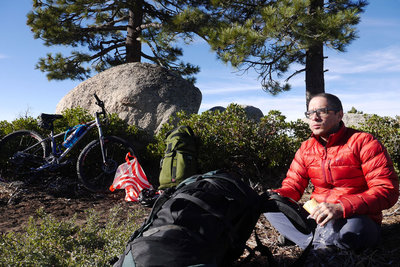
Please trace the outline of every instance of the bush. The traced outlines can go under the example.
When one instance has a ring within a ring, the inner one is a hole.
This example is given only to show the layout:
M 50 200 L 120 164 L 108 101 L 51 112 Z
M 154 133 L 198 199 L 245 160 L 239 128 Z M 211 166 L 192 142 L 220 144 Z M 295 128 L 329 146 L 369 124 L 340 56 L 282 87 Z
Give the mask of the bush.
M 40 133 L 42 133 L 43 132 L 39 126 L 37 120 L 32 117 L 22 117 L 14 120 L 10 123 L 6 121 L 1 121 L 0 124 L 0 138 L 1 138 L 10 133 L 18 130 L 27 129 Z
M 177 125 L 189 125 L 199 137 L 201 141 L 199 156 L 200 172 L 204 172 L 221 168 L 231 168 L 240 169 L 247 178 L 254 183 L 258 183 L 265 187 L 274 187 L 279 186 L 287 171 L 296 151 L 300 146 L 310 135 L 309 125 L 301 120 L 290 122 L 285 122 L 285 117 L 278 111 L 271 111 L 257 123 L 247 118 L 244 109 L 237 105 L 231 104 L 224 112 L 216 111 L 212 112 L 208 111 L 201 114 L 186 115 L 185 113 L 178 113 L 176 118 L 172 118 L 170 123 L 164 125 L 159 133 L 155 137 L 155 141 L 149 145 L 148 150 L 153 156 L 153 160 L 157 162 L 162 158 L 165 147 L 164 141 L 166 133 L 175 127 L 173 122 L 177 122 Z M 374 115 L 366 117 L 366 121 L 359 129 L 375 135 L 385 146 L 394 163 L 395 169 L 399 174 L 400 158 L 400 118 L 381 117 Z
M 300 138 L 293 138 L 294 135 L 304 132 L 305 123 L 301 121 L 286 123 L 285 118 L 279 111 L 272 111 L 266 116 L 262 118 L 259 124 L 247 118 L 244 109 L 232 103 L 224 112 L 216 111 L 207 111 L 200 114 L 194 114 L 189 116 L 182 112 L 177 114 L 177 118 L 171 119 L 170 123 L 164 125 L 155 138 L 155 142 L 149 145 L 148 149 L 156 158 L 160 159 L 165 149 L 164 139 L 166 132 L 174 128 L 173 121 L 177 121 L 179 125 L 187 125 L 192 128 L 201 141 L 199 156 L 200 173 L 222 168 L 234 169 L 238 170 L 253 183 L 260 183 L 267 186 L 278 185 L 283 177 L 300 143 Z
M 368 132 L 375 136 L 386 148 L 393 161 L 397 173 L 399 173 L 400 161 L 400 122 L 399 118 L 383 117 L 376 115 L 369 116 L 364 114 L 365 121 L 358 129 Z
M 253 182 L 268 186 L 279 186 L 300 144 L 310 136 L 310 131 L 307 124 L 301 120 L 293 122 L 285 122 L 285 117 L 278 111 L 271 111 L 257 123 L 247 118 L 244 109 L 232 103 L 224 112 L 217 111 L 188 115 L 182 112 L 171 118 L 169 123 L 164 124 L 159 133 L 153 137 L 136 127 L 128 125 L 115 114 L 111 114 L 109 124 L 104 127 L 104 134 L 120 136 L 133 144 L 149 180 L 153 185 L 157 185 L 159 172 L 159 162 L 164 153 L 165 147 L 164 139 L 167 132 L 179 125 L 188 125 L 192 128 L 201 141 L 199 156 L 200 173 L 221 168 L 233 168 L 241 170 L 246 177 Z M 398 172 L 400 164 L 400 123 L 398 119 L 374 115 L 366 117 L 366 121 L 359 129 L 372 133 L 385 145 Z M 60 132 L 79 123 L 94 119 L 86 111 L 80 108 L 63 111 L 64 118 L 55 122 L 55 131 Z M 16 130 L 24 128 L 35 130 L 43 135 L 49 134 L 39 127 L 37 120 L 30 117 L 16 119 L 11 123 L 4 121 L 0 121 L 0 135 L 4 135 Z M 97 138 L 97 132 L 93 131 L 81 143 L 82 147 L 92 139 Z M 76 158 L 80 149 L 76 149 L 70 158 Z M 75 174 L 75 169 L 63 172 Z
M 0 235 L 0 255 L 2 266 L 109 266 L 111 262 L 122 254 L 132 231 L 140 227 L 144 213 L 144 209 L 135 209 L 133 214 L 130 212 L 126 219 L 122 219 L 122 213 L 127 213 L 121 208 L 114 208 L 111 211 L 105 224 L 100 223 L 99 215 L 93 211 L 89 211 L 87 215 L 87 220 L 85 224 L 80 226 L 72 219 L 65 221 L 59 221 L 50 215 L 46 214 L 41 210 L 38 211 L 39 219 L 30 218 L 29 224 L 24 231 L 26 233 L 18 233 L 12 232 Z

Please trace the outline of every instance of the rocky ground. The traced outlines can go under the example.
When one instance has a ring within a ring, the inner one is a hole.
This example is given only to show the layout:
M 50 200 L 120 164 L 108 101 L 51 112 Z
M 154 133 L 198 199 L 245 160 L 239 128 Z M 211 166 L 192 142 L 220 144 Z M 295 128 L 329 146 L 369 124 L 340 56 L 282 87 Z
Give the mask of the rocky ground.
M 51 214 L 61 220 L 68 219 L 75 215 L 78 223 L 84 223 L 86 212 L 91 209 L 98 211 L 102 214 L 102 218 L 106 218 L 111 208 L 119 206 L 129 211 L 143 207 L 135 203 L 128 203 L 124 201 L 124 190 L 113 194 L 92 194 L 74 183 L 65 183 L 60 177 L 44 184 L 27 186 L 19 182 L 10 183 L 0 182 L 0 233 L 6 233 L 12 231 L 22 231 L 31 216 L 35 219 L 38 208 L 42 208 L 46 213 Z M 327 255 L 309 255 L 308 266 L 400 266 L 400 214 L 399 210 L 400 204 L 398 203 L 392 209 L 385 211 L 382 230 L 383 241 L 380 247 L 376 249 L 357 254 L 349 252 L 338 252 Z M 269 248 L 277 262 L 273 266 L 288 266 L 302 253 L 297 246 L 278 246 L 277 233 L 262 215 L 255 229 L 263 244 Z M 237 263 L 238 266 L 269 266 L 267 257 L 257 254 L 245 263 L 241 262 L 247 254 L 246 252 Z M 256 244 L 254 235 L 248 240 L 248 246 L 254 248 Z

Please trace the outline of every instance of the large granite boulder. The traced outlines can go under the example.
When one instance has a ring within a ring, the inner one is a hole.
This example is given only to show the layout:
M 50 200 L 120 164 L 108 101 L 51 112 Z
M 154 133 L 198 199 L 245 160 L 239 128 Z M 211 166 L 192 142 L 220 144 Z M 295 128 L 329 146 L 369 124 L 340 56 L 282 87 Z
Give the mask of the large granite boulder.
M 108 69 L 83 82 L 73 89 L 61 99 L 56 108 L 56 112 L 60 113 L 65 109 L 79 106 L 88 110 L 91 114 L 98 110 L 93 94 L 96 93 L 100 99 L 104 101 L 107 111 L 111 113 L 117 113 L 119 117 L 125 120 L 131 125 L 135 125 L 146 130 L 151 133 L 157 132 L 163 123 L 167 122 L 170 116 L 182 110 L 189 114 L 198 112 L 201 102 L 202 96 L 200 90 L 183 78 L 164 68 L 159 66 L 147 63 L 128 63 Z

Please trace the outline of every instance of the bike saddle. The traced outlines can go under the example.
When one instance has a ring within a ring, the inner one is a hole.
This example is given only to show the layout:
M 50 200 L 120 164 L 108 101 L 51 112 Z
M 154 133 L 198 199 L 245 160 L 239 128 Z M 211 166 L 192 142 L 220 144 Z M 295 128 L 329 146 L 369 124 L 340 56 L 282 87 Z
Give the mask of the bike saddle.
M 50 129 L 50 131 L 53 127 L 53 121 L 63 118 L 63 115 L 55 114 L 49 114 L 41 113 L 39 117 L 40 117 L 39 124 L 40 127 L 46 129 Z

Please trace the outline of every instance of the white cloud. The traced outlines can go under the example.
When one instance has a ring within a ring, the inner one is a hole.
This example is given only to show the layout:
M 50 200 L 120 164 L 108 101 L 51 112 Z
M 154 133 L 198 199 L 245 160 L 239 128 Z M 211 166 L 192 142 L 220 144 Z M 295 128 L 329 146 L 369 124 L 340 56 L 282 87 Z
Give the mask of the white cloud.
M 357 81 L 354 76 L 350 80 L 348 75 L 359 74 L 367 74 L 365 80 L 372 76 L 395 73 L 400 73 L 400 46 L 390 46 L 385 48 L 377 50 L 370 50 L 366 52 L 361 52 L 349 54 L 338 54 L 330 55 L 325 62 L 325 66 L 329 71 L 325 73 L 325 80 L 328 86 L 330 82 L 342 82 L 360 84 L 360 81 Z M 213 69 L 202 72 L 199 76 L 197 86 L 201 90 L 204 95 L 219 95 L 232 93 L 261 91 L 262 90 L 260 81 L 255 73 L 250 71 L 240 76 L 230 68 L 222 65 L 220 69 Z M 305 88 L 304 73 L 300 73 L 292 78 L 289 82 L 292 88 Z M 388 79 L 385 83 L 391 82 Z
M 328 72 L 326 72 L 324 78 L 325 82 L 334 81 L 336 81 L 342 79 L 342 76 L 340 75 L 332 75 L 332 73 Z
M 367 17 L 364 19 L 363 17 L 362 22 L 362 26 L 371 27 L 380 27 L 384 28 L 393 27 L 397 28 L 400 27 L 400 25 L 399 20 L 395 19 L 385 19 L 381 18 L 377 19 Z
M 199 77 L 196 85 L 201 91 L 205 95 L 213 95 L 222 94 L 226 95 L 232 93 L 240 93 L 248 92 L 250 93 L 256 91 L 262 92 L 261 82 L 254 73 L 245 74 L 240 76 L 230 73 L 216 72 L 210 75 L 204 75 L 204 78 Z M 299 87 L 304 88 L 305 86 L 304 73 L 300 73 L 288 81 L 292 88 Z M 283 79 L 279 80 L 283 83 Z
M 366 73 L 370 72 L 379 73 L 396 72 L 400 72 L 400 46 L 391 46 L 377 50 L 372 50 L 364 52 L 353 53 L 353 56 L 333 56 L 329 57 L 326 61 L 326 65 L 330 73 L 339 74 L 347 74 Z
M 361 95 L 358 93 L 350 93 L 344 92 L 336 94 L 342 100 L 343 106 L 345 112 L 349 110 L 354 107 L 358 110 L 368 114 L 376 114 L 380 116 L 389 116 L 394 117 L 400 114 L 400 108 L 398 104 L 400 97 L 400 88 L 399 90 L 389 91 L 384 92 L 380 91 L 366 92 Z
M 0 54 L 0 59 L 4 59 L 8 57 L 4 54 Z
M 260 85 L 257 87 L 253 85 L 247 85 L 243 84 L 231 83 L 226 84 L 222 83 L 218 84 L 219 83 L 212 83 L 214 84 L 203 85 L 199 84 L 199 88 L 202 88 L 201 91 L 203 95 L 210 95 L 221 94 L 225 95 L 229 93 L 234 93 L 250 91 L 257 91 L 262 90 Z

